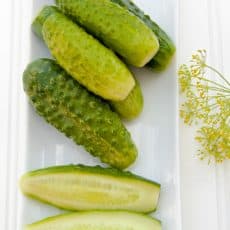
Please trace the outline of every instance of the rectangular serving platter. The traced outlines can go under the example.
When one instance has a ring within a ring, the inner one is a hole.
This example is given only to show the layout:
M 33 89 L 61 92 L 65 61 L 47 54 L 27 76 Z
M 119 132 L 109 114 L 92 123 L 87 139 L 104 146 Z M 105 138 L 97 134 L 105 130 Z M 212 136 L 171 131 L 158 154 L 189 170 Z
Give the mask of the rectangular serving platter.
M 45 0 L 34 0 L 32 1 L 15 1 L 14 7 L 13 32 L 20 34 L 20 39 L 13 39 L 13 52 L 15 55 L 12 62 L 13 73 L 12 88 L 15 92 L 12 96 L 12 102 L 11 106 L 16 112 L 12 116 L 12 123 L 9 133 L 11 134 L 10 143 L 9 158 L 14 160 L 9 164 L 8 207 L 7 205 L 6 229 L 13 229 L 22 230 L 24 225 L 37 221 L 43 218 L 65 212 L 60 210 L 25 197 L 21 195 L 16 180 L 26 171 L 55 165 L 72 164 L 101 165 L 98 159 L 94 158 L 85 151 L 82 147 L 78 146 L 68 139 L 54 128 L 49 125 L 33 111 L 23 91 L 21 78 L 23 70 L 29 62 L 41 57 L 51 57 L 45 45 L 31 32 L 30 25 L 32 20 L 44 4 L 53 4 L 53 1 Z M 179 164 L 178 141 L 178 106 L 177 69 L 177 54 L 174 59 L 169 68 L 164 73 L 155 73 L 148 69 L 140 69 L 132 68 L 133 72 L 140 81 L 144 96 L 145 104 L 142 115 L 134 121 L 125 123 L 133 138 L 139 150 L 139 155 L 137 160 L 134 165 L 129 168 L 129 170 L 147 178 L 159 182 L 162 187 L 158 211 L 152 215 L 162 220 L 163 230 L 181 230 L 180 195 L 180 183 Z M 177 45 L 177 13 L 178 5 L 177 0 L 153 0 L 151 1 L 135 0 L 135 2 L 161 26 L 172 38 Z

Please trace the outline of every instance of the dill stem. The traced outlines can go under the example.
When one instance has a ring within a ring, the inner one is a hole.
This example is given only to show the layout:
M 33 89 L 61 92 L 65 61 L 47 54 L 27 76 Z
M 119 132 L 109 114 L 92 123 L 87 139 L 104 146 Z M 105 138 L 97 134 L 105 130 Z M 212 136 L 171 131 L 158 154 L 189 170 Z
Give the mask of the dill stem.
M 197 79 L 205 81 L 213 84 L 222 88 L 226 90 L 229 90 L 229 88 L 225 87 L 225 86 L 218 83 L 214 81 L 204 78 L 196 76 L 194 76 L 194 78 L 198 78 Z
M 230 93 L 230 89 L 228 90 L 217 87 L 212 87 L 205 85 L 200 85 L 201 87 L 206 88 L 206 87 L 210 90 L 216 91 L 224 93 Z M 191 84 L 190 85 L 190 86 L 195 87 L 197 87 L 197 85 Z
M 206 98 L 210 101 L 213 100 L 217 100 L 219 98 L 229 98 L 230 96 L 230 94 L 226 94 L 225 96 L 224 94 L 222 95 L 209 96 Z
M 213 104 L 207 106 L 210 108 L 214 109 L 218 107 L 218 104 L 217 103 L 213 103 Z M 196 111 L 199 112 L 203 110 L 205 108 L 200 108 L 200 109 Z
M 208 99 L 211 98 L 209 99 L 213 99 L 225 97 L 230 97 L 230 94 L 224 95 L 222 93 L 222 95 L 208 96 Z
M 217 70 L 213 67 L 206 64 L 205 63 L 205 67 L 206 67 L 213 71 L 221 77 L 228 85 L 229 86 L 230 86 L 230 82 L 222 75 L 224 74 L 222 74 Z

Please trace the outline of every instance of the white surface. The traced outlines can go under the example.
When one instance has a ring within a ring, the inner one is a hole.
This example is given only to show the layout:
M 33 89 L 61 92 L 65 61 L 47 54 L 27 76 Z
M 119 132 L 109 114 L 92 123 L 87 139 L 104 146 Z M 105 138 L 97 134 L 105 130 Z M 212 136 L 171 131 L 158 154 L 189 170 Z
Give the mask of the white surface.
M 214 230 L 226 230 L 230 229 L 229 217 L 230 197 L 230 187 L 227 182 L 230 180 L 230 165 L 228 161 L 223 165 L 218 167 L 208 166 L 204 163 L 199 161 L 194 157 L 196 145 L 193 139 L 194 131 L 180 123 L 181 187 L 183 230 L 201 230 L 205 229 Z M 12 104 L 11 98 L 17 98 L 18 85 L 21 79 L 20 71 L 15 67 L 13 72 L 10 66 L 18 66 L 19 62 L 24 60 L 17 60 L 16 57 L 9 59 L 10 50 L 14 49 L 14 45 L 20 34 L 18 30 L 14 35 L 10 33 L 12 24 L 11 21 L 16 21 L 21 20 L 20 14 L 12 9 L 18 9 L 22 3 L 19 1 L 12 0 L 1 3 L 2 9 L 0 22 L 2 34 L 1 39 L 1 61 L 0 96 L 1 100 L 0 115 L 1 126 L 0 133 L 0 163 L 1 177 L 0 183 L 1 189 L 0 204 L 0 229 L 12 230 L 16 229 L 10 225 L 6 228 L 4 218 L 7 212 L 5 204 L 7 200 L 11 204 L 15 204 L 17 201 L 6 193 L 6 187 L 12 192 L 18 187 L 15 181 L 15 174 L 17 173 L 14 169 L 20 164 L 22 159 L 18 155 L 18 151 L 22 146 L 18 146 L 19 140 L 15 139 L 17 127 L 18 114 L 10 114 L 11 109 L 13 109 L 20 99 Z M 210 61 L 226 73 L 230 73 L 229 56 L 229 43 L 230 39 L 229 18 L 230 6 L 228 0 L 181 0 L 179 12 L 179 41 L 178 52 L 179 62 L 185 62 L 194 50 L 201 48 L 205 48 L 209 51 Z M 166 0 L 162 1 L 162 8 L 172 1 Z M 6 161 L 7 156 L 10 160 L 11 168 Z M 8 220 L 12 221 L 15 216 L 8 216 Z M 28 3 L 28 15 L 30 1 L 26 0 L 24 4 Z M 12 183 L 7 185 L 7 181 L 11 178 Z M 21 41 L 22 43 L 28 34 L 25 34 Z M 6 168 L 10 173 L 7 178 L 6 172 Z M 10 96 L 7 89 L 12 89 Z M 151 0 L 144 0 L 150 4 Z M 23 46 L 21 52 L 25 51 Z M 24 112 L 24 107 L 20 109 Z M 12 82 L 8 79 L 14 79 Z
M 182 221 L 183 229 L 188 230 L 196 229 L 223 230 L 230 230 L 230 224 L 229 220 L 230 212 L 230 187 L 229 183 L 230 177 L 230 161 L 226 162 L 222 165 L 216 166 L 215 165 L 209 166 L 204 162 L 197 160 L 195 156 L 197 147 L 193 138 L 196 130 L 189 127 L 185 127 L 181 120 L 180 125 L 180 144 L 181 166 L 181 180 L 182 188 L 181 192 L 182 206 Z M 179 52 L 180 62 L 184 63 L 194 50 L 205 48 L 208 52 L 208 62 L 222 71 L 224 71 L 226 75 L 230 76 L 229 54 L 230 44 L 229 46 L 230 36 L 229 23 L 230 17 L 229 13 L 230 7 L 229 1 L 225 0 L 199 0 L 187 1 L 182 0 L 180 3 L 180 22 L 179 27 L 180 33 Z

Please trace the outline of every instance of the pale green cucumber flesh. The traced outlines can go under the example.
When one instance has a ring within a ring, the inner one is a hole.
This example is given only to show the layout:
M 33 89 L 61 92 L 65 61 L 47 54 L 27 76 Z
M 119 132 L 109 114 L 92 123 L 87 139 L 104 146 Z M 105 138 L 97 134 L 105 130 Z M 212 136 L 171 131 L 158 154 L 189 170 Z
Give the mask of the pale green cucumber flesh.
M 22 192 L 34 198 L 61 208 L 69 210 L 124 210 L 147 213 L 155 210 L 158 202 L 160 190 L 160 185 L 154 182 L 135 175 L 128 172 L 107 168 L 83 166 L 79 165 L 77 166 L 71 165 L 69 166 L 60 166 L 37 170 L 26 174 L 22 177 L 20 183 Z
M 161 230 L 161 225 L 160 221 L 145 215 L 130 212 L 96 211 L 91 211 L 89 212 L 81 212 L 75 213 L 56 216 L 45 219 L 27 226 L 25 230 Z
M 159 48 L 159 42 L 153 31 L 146 26 L 142 21 L 132 13 L 109 0 L 69 0 L 56 0 L 56 2 L 59 7 L 64 13 L 72 18 L 75 22 L 79 23 L 91 33 L 99 39 L 106 45 L 112 49 L 125 59 L 125 61 L 134 66 L 141 67 L 151 60 L 151 59 L 157 52 Z
M 124 126 L 116 113 L 112 112 L 107 103 L 96 96 L 90 93 L 64 71 L 55 61 L 47 59 L 40 59 L 30 64 L 26 69 L 23 76 L 24 89 L 37 113 L 46 119 L 46 121 L 55 127 L 69 137 L 76 143 L 83 146 L 88 152 L 97 157 L 103 162 L 109 164 L 114 167 L 123 169 L 127 167 L 135 161 L 137 154 L 137 150 L 131 138 L 130 134 Z
M 112 2 L 116 3 L 125 8 L 134 14 L 138 17 L 155 33 L 158 38 L 160 46 L 159 51 L 147 65 L 148 66 L 153 69 L 157 71 L 161 71 L 166 69 L 170 63 L 174 54 L 176 49 L 174 44 L 170 37 L 168 36 L 166 32 L 161 29 L 148 15 L 145 15 L 143 11 L 130 0 L 111 0 Z
M 105 47 L 91 35 L 86 33 L 81 27 L 74 23 L 60 12 L 57 8 L 50 6 L 45 6 L 35 19 L 32 26 L 33 30 L 41 37 L 41 34 L 51 53 L 56 59 L 59 64 L 74 78 L 92 92 L 108 100 L 120 101 L 125 99 L 131 91 L 135 85 L 135 82 L 131 72 L 130 72 L 125 64 L 110 50 Z

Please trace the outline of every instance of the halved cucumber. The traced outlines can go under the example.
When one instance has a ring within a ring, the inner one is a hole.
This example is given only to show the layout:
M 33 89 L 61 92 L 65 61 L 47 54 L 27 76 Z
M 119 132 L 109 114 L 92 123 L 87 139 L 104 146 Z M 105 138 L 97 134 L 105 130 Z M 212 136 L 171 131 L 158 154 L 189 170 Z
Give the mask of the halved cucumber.
M 27 226 L 25 230 L 161 230 L 161 223 L 157 220 L 146 215 L 129 212 L 101 211 L 92 211 L 90 212 L 81 212 L 75 213 L 56 216 L 45 219 Z
M 78 165 L 71 165 L 67 166 L 60 166 L 47 168 L 27 173 L 21 179 L 21 186 L 22 192 L 34 198 L 61 208 L 69 210 L 126 210 L 147 213 L 155 210 L 157 206 L 160 189 L 160 185 L 156 183 L 130 173 L 131 172 L 123 172 L 119 170 L 108 168 L 94 167 Z

